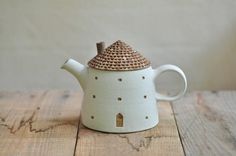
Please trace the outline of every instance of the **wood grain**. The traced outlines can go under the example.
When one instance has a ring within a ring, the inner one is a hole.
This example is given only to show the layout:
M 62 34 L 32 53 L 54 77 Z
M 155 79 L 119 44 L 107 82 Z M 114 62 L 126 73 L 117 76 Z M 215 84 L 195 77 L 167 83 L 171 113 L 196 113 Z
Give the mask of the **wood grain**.
M 173 107 L 183 145 L 186 155 L 217 155 L 221 156 L 224 155 L 231 156 L 236 155 L 236 97 L 236 91 L 223 91 L 221 92 L 195 92 L 187 95 L 183 98 L 173 103 Z
M 80 124 L 76 153 L 77 156 L 121 156 L 119 155 L 128 156 L 148 156 L 161 155 L 166 156 L 171 155 L 180 156 L 184 155 L 174 118 L 170 104 L 163 102 L 159 104 L 160 118 L 160 123 L 154 128 L 146 131 L 134 133 L 124 134 L 113 134 L 98 132 L 88 129 L 81 125 Z
M 157 127 L 149 130 L 135 133 L 123 134 L 112 134 L 93 131 L 86 128 L 80 124 L 79 129 L 78 128 L 82 94 L 77 92 L 69 91 L 48 91 L 12 92 L 0 91 L 0 156 L 25 156 L 32 155 L 37 156 L 41 155 L 46 156 L 52 155 L 59 156 L 68 156 L 72 155 L 83 156 L 130 155 L 128 156 L 179 155 L 236 155 L 236 91 L 208 92 L 195 92 L 187 95 L 183 98 L 171 104 L 167 102 L 163 102 L 159 103 L 160 122 Z M 172 112 L 173 107 L 174 113 Z
M 23 92 L 2 92 L 0 94 L 0 156 L 32 156 L 30 155 L 39 156 L 49 156 L 53 155 L 58 156 L 73 156 L 76 139 L 80 108 L 81 95 L 82 94 L 68 91 L 45 91 Z

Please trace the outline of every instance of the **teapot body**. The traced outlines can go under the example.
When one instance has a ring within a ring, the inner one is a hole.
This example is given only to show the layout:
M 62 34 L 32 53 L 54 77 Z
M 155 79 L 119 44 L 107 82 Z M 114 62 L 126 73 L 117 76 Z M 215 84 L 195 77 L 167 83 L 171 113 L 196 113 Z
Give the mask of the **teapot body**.
M 106 48 L 103 42 L 97 44 L 98 54 L 88 62 L 88 67 L 85 66 L 72 59 L 67 60 L 62 67 L 75 76 L 79 82 L 84 92 L 83 102 L 81 112 L 81 120 L 83 125 L 91 129 L 105 132 L 122 133 L 132 132 L 145 130 L 153 127 L 159 123 L 158 109 L 156 105 L 156 100 L 171 101 L 178 99 L 185 94 L 187 87 L 187 82 L 185 74 L 179 67 L 170 64 L 162 65 L 156 69 L 152 69 L 150 61 L 143 56 L 124 42 L 119 40 Z M 179 93 L 174 96 L 170 96 L 161 94 L 156 91 L 154 83 L 154 80 L 157 76 L 167 71 L 177 72 L 181 77 L 184 83 L 184 87 Z
M 150 67 L 144 69 L 132 71 L 107 71 L 88 68 L 87 86 L 84 90 L 84 95 L 81 113 L 82 124 L 91 129 L 107 132 L 120 133 L 132 132 L 139 131 L 151 128 L 158 124 L 158 111 L 156 106 L 155 89 L 154 80 L 153 82 L 154 73 L 152 68 Z

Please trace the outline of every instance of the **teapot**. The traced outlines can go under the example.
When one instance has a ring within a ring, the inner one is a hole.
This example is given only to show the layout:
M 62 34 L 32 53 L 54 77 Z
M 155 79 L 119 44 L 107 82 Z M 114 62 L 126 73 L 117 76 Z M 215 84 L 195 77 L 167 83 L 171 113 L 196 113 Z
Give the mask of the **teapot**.
M 159 122 L 158 111 L 156 101 L 164 100 L 165 101 L 172 101 L 181 97 L 185 94 L 187 87 L 187 81 L 184 73 L 178 66 L 167 64 L 168 65 L 163 65 L 155 69 L 152 68 L 150 62 L 138 52 L 122 41 L 119 40 L 106 48 L 104 42 L 97 43 L 97 50 L 98 52 L 96 56 L 88 62 L 88 66 L 83 65 L 72 59 L 68 59 L 62 66 L 61 68 L 66 70 L 76 77 L 82 87 L 84 94 L 81 111 L 81 121 L 84 126 L 91 129 L 104 132 L 119 133 L 125 133 L 145 130 L 156 126 Z M 183 89 L 176 96 L 168 96 L 156 92 L 154 80 L 161 74 L 167 71 L 173 71 L 178 73 L 181 77 L 183 79 L 184 85 Z

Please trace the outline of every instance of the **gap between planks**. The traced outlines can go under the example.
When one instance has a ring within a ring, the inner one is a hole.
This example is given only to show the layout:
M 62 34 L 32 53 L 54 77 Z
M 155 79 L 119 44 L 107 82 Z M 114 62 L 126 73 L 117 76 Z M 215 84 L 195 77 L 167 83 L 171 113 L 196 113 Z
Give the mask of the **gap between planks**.
M 80 107 L 81 94 L 77 92 L 65 91 L 57 91 L 34 91 L 26 92 L 16 91 L 12 92 L 0 91 L 0 151 L 0 155 L 9 156 L 15 155 L 22 156 L 32 156 L 30 155 L 38 156 L 42 155 L 46 156 L 55 155 L 59 156 L 68 155 L 74 155 L 78 126 Z
M 95 131 L 85 128 L 80 122 L 76 151 L 75 156 L 95 156 L 97 155 L 106 156 L 114 155 L 112 156 L 125 155 L 134 156 L 146 156 L 161 155 L 166 156 L 170 155 L 183 156 L 184 152 L 176 125 L 176 122 L 174 118 L 174 114 L 172 110 L 171 104 L 167 102 L 161 102 L 158 104 L 159 112 L 159 118 L 160 122 L 157 126 L 151 129 L 144 131 L 134 133 L 122 134 L 116 134 L 100 132 Z
M 183 146 L 185 150 L 186 155 L 214 155 L 218 156 L 227 155 L 236 155 L 236 125 L 235 127 L 236 117 L 235 113 L 236 111 L 236 91 L 200 91 L 196 91 L 191 93 L 186 94 L 185 97 L 173 103 L 173 108 L 179 129 L 180 136 L 182 140 Z

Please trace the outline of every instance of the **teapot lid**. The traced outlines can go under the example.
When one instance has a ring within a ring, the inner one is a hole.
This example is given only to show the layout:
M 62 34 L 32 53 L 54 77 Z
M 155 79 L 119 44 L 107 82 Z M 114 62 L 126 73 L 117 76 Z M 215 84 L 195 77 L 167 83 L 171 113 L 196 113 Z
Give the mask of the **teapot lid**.
M 134 50 L 128 45 L 126 43 L 119 40 L 117 41 L 108 47 L 103 51 L 98 53 L 95 57 L 88 62 L 88 65 L 89 67 L 101 70 L 116 71 L 126 71 L 137 70 L 149 67 L 150 65 L 150 61 L 143 57 L 141 54 Z

